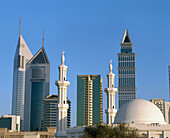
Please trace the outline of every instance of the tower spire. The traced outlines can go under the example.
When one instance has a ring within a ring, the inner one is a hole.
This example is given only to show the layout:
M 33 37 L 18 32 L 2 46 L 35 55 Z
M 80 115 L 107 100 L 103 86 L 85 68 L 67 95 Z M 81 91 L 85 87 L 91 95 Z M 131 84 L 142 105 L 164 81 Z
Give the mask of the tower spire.
M 20 21 L 19 25 L 20 23 L 19 28 L 19 35 L 21 35 L 21 15 L 20 17 Z
M 44 27 L 43 29 L 43 35 L 42 44 L 43 49 L 44 47 Z
M 111 73 L 112 71 L 112 60 L 110 60 L 110 66 L 109 67 Z
M 63 49 L 62 54 L 62 60 L 61 58 L 62 62 L 62 65 L 64 65 L 65 57 L 64 55 L 65 51 Z

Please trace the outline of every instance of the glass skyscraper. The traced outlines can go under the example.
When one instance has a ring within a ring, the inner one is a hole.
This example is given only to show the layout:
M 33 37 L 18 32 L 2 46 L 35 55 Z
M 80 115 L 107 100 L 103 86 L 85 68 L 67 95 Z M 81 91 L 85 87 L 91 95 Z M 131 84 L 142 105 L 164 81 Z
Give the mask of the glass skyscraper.
M 89 126 L 98 123 L 103 122 L 103 80 L 100 75 L 78 75 L 77 78 L 77 126 L 83 126 L 81 125 Z
M 58 95 L 48 95 L 43 101 L 43 118 L 42 129 L 43 131 L 47 131 L 47 127 L 56 127 L 57 125 L 57 119 L 58 113 L 56 112 L 58 112 L 57 108 L 58 100 Z M 67 127 L 69 128 L 71 125 L 71 102 L 67 97 L 67 103 L 69 104 L 69 108 L 67 112 Z
M 24 130 L 27 131 L 41 131 L 42 129 L 43 109 L 43 99 L 47 96 L 49 95 L 49 91 L 50 73 L 50 63 L 48 59 L 47 55 L 43 46 L 42 47 L 27 63 L 26 68 L 26 84 L 27 84 L 25 88 L 25 100 L 24 119 Z
M 24 106 L 25 90 L 25 79 L 26 63 L 32 58 L 32 54 L 29 48 L 23 38 L 21 34 L 21 18 L 20 20 L 20 25 L 19 38 L 15 54 L 14 58 L 14 62 L 13 79 L 13 84 L 12 101 L 12 115 L 15 115 L 20 116 L 21 122 L 21 131 L 23 128 L 24 110 Z
M 132 49 L 133 45 L 130 39 L 128 32 L 128 30 L 125 30 L 123 38 L 121 44 L 121 53 L 118 53 L 118 92 L 119 108 L 124 104 L 133 99 L 136 99 L 136 68 L 135 66 L 136 54 L 132 52 Z

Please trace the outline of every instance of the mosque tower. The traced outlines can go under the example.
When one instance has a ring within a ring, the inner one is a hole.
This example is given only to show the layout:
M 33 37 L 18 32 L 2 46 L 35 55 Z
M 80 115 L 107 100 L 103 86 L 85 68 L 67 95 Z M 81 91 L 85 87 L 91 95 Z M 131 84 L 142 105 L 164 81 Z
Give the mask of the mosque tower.
M 64 53 L 64 51 L 63 51 L 61 60 L 62 62 L 62 64 L 58 67 L 59 71 L 59 81 L 56 81 L 55 84 L 58 88 L 58 106 L 57 104 L 58 110 L 58 116 L 57 120 L 58 122 L 57 131 L 55 135 L 57 138 L 60 137 L 67 137 L 66 131 L 67 127 L 67 111 L 69 107 L 69 104 L 67 102 L 67 87 L 71 84 L 69 83 L 71 82 L 67 81 L 66 74 L 67 70 L 67 66 L 64 65 L 65 58 Z
M 114 82 L 115 74 L 112 73 L 112 61 L 110 61 L 110 67 L 109 65 L 110 72 L 111 73 L 107 74 L 108 84 L 108 88 L 105 88 L 105 91 L 107 95 L 107 109 L 105 110 L 106 116 L 107 124 L 109 124 L 109 125 L 113 123 L 114 121 L 115 116 L 117 112 L 117 109 L 115 109 L 115 95 L 117 91 L 117 88 L 114 88 Z

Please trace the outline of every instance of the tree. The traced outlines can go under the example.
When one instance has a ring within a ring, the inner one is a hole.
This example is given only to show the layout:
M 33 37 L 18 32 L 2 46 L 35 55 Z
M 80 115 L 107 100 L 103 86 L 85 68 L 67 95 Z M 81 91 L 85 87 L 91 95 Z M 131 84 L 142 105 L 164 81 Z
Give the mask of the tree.
M 109 126 L 105 124 L 97 124 L 94 126 L 85 127 L 84 133 L 85 132 L 84 138 L 141 138 L 143 137 L 139 135 L 137 129 L 132 128 L 124 124 L 118 124 L 115 126 Z

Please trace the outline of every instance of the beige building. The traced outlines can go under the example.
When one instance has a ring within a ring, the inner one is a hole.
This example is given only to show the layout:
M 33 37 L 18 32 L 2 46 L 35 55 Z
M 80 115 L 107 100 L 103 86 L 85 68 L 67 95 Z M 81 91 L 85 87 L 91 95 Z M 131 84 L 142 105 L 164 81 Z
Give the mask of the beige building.
M 56 127 L 51 127 L 49 128 L 48 128 L 46 132 L 44 131 L 45 132 L 41 131 L 23 132 L 10 132 L 6 129 L 8 128 L 0 128 L 0 138 L 55 138 L 54 133 L 55 135 L 56 129 Z
M 164 102 L 164 116 L 166 123 L 170 124 L 170 102 Z
M 170 112 L 169 114 L 170 110 L 170 102 L 164 102 L 164 99 L 151 99 L 150 101 L 153 103 L 160 109 L 164 116 L 165 120 L 166 123 L 170 124 Z
M 164 99 L 151 99 L 150 101 L 156 105 L 161 111 L 164 115 Z

